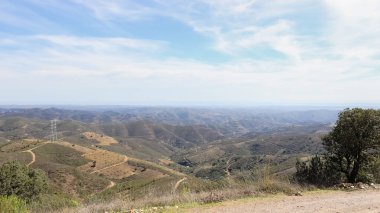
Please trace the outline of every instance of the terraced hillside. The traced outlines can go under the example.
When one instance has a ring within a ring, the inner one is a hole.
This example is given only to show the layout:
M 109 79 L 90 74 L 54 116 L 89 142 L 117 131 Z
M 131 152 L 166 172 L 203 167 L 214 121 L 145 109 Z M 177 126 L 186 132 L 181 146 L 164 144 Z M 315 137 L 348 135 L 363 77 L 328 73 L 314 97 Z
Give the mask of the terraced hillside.
M 93 146 L 84 146 L 64 141 L 52 142 L 48 141 L 26 140 L 22 141 L 12 142 L 5 145 L 1 146 L 0 159 L 0 164 L 12 160 L 17 160 L 23 162 L 31 167 L 44 170 L 47 174 L 52 184 L 56 189 L 63 190 L 63 192 L 79 199 L 84 199 L 111 189 L 119 184 L 125 184 L 125 180 L 136 179 L 144 180 L 150 183 L 168 177 L 172 177 L 173 181 L 186 175 L 161 165 L 151 162 L 134 158 L 130 158 L 124 155 Z
M 45 171 L 54 190 L 81 201 L 111 200 L 120 197 L 131 199 L 140 199 L 148 193 L 171 193 L 175 191 L 195 193 L 212 190 L 253 177 L 255 171 L 266 165 L 270 166 L 272 175 L 285 177 L 293 173 L 295 163 L 298 158 L 306 158 L 316 153 L 322 152 L 321 137 L 329 131 L 334 120 L 334 111 L 295 112 L 253 112 L 248 110 L 194 109 L 131 108 L 107 110 L 68 110 L 48 108 L 49 109 L 0 109 L 0 164 L 13 160 L 17 160 L 33 168 L 38 168 Z M 58 141 L 50 142 L 50 119 L 57 119 L 57 127 Z

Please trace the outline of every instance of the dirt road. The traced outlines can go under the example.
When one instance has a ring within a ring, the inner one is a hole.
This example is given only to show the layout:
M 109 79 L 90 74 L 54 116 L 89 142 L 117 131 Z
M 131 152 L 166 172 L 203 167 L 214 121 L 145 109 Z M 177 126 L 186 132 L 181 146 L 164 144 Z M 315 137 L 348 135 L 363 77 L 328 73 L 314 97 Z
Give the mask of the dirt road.
M 21 152 L 27 152 L 31 154 L 32 155 L 32 159 L 30 163 L 27 164 L 27 166 L 30 166 L 32 164 L 36 161 L 36 157 L 33 151 L 32 150 L 36 149 L 50 142 L 45 142 L 33 148 L 23 151 Z
M 176 182 L 175 186 L 174 187 L 173 191 L 175 191 L 183 181 L 187 180 L 187 177 L 185 177 Z
M 128 157 L 126 156 L 124 156 L 124 160 L 121 162 L 105 167 L 94 171 L 90 172 L 90 174 L 97 173 L 101 171 L 103 171 L 117 166 L 127 162 L 128 161 Z
M 31 151 L 33 150 L 27 150 L 22 152 L 27 152 L 31 154 L 32 155 L 32 159 L 30 163 L 27 164 L 27 166 L 29 166 L 34 163 L 36 159 L 35 154 Z
M 208 207 L 198 207 L 190 210 L 187 212 L 206 212 L 211 213 L 224 212 L 233 212 L 240 213 L 249 212 L 272 213 L 284 213 L 288 212 L 291 213 L 295 212 L 310 213 L 318 212 L 319 213 L 342 213 L 351 212 L 380 213 L 380 190 L 360 190 L 349 192 L 339 191 L 335 191 L 311 193 L 301 196 L 279 196 L 262 198 L 223 202 L 223 203 Z

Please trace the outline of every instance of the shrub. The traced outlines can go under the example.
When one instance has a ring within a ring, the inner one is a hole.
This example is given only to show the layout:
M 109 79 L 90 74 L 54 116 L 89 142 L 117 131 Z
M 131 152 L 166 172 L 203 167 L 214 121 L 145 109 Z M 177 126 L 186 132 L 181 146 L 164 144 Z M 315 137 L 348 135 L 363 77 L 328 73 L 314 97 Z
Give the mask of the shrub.
M 202 202 L 205 203 L 211 203 L 220 202 L 226 199 L 224 197 L 223 195 L 212 192 L 209 195 L 201 199 Z
M 377 156 L 372 163 L 369 168 L 370 172 L 373 174 L 374 180 L 375 182 L 380 183 L 380 156 Z
M 8 196 L 15 195 L 29 202 L 38 196 L 42 193 L 47 190 L 47 178 L 42 170 L 35 170 L 30 168 L 16 161 L 12 161 L 4 164 L 0 167 L 0 195 Z
M 31 202 L 27 205 L 30 210 L 34 212 L 43 212 L 41 211 L 48 212 L 55 211 L 64 208 L 70 207 L 74 207 L 78 206 L 78 202 L 72 199 L 67 196 L 60 194 L 43 194 L 36 199 Z
M 25 201 L 13 195 L 9 196 L 0 196 L 0 213 L 26 213 L 28 212 Z
M 295 179 L 300 183 L 305 183 L 312 184 L 320 186 L 324 186 L 333 185 L 339 183 L 341 178 L 339 173 L 332 169 L 330 164 L 324 160 L 321 156 L 316 155 L 309 161 L 304 161 L 302 162 L 298 160 L 296 164 L 296 168 Z
M 259 183 L 258 184 L 258 190 L 262 192 L 271 193 L 273 194 L 278 193 L 283 193 L 289 195 L 294 194 L 295 191 L 290 184 L 283 182 L 275 180 L 267 180 L 267 181 Z
M 211 167 L 213 168 L 202 169 L 198 171 L 195 175 L 197 177 L 208 179 L 214 180 L 218 180 L 222 179 L 225 175 L 225 172 L 223 168 L 217 167 Z
M 292 194 L 293 192 L 291 185 L 274 177 L 273 176 L 273 172 L 271 166 L 268 164 L 266 164 L 253 170 L 252 174 L 255 184 L 257 184 L 258 190 L 262 192 L 271 193 L 279 193 Z
M 374 153 L 370 162 L 369 165 L 364 168 L 363 169 L 359 174 L 358 177 L 358 181 L 366 183 L 372 183 L 377 182 L 375 183 L 380 183 L 380 156 L 378 153 Z

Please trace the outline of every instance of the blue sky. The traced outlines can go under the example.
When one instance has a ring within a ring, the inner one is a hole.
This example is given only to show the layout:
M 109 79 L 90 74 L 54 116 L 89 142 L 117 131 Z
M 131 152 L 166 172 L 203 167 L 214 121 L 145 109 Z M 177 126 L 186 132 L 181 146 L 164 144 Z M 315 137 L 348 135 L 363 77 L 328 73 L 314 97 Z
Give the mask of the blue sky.
M 2 0 L 0 6 L 0 104 L 147 105 L 228 105 L 237 106 L 274 105 L 297 105 L 374 104 L 380 103 L 380 18 L 380 0 L 207 0 L 64 0 Z

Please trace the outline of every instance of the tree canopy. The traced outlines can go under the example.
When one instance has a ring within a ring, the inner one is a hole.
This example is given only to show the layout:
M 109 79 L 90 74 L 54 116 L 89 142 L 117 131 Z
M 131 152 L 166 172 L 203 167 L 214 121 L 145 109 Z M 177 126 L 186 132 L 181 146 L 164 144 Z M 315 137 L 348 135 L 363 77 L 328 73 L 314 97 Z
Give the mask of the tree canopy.
M 47 189 L 47 179 L 44 172 L 42 170 L 38 170 L 32 169 L 16 161 L 4 163 L 0 168 L 0 195 L 8 196 L 15 195 L 19 197 L 28 201 L 36 197 Z
M 379 180 L 379 174 L 380 144 L 380 110 L 355 108 L 353 109 L 346 109 L 339 114 L 337 122 L 330 133 L 323 138 L 323 144 L 326 151 L 322 156 L 315 156 L 308 162 L 304 162 L 298 161 L 296 165 L 297 170 L 296 177 L 300 182 L 306 182 L 319 185 L 327 185 L 334 184 L 341 181 L 343 177 L 349 182 L 353 183 L 359 181 L 369 181 L 371 175 Z
M 356 182 L 360 170 L 370 162 L 372 157 L 380 151 L 380 111 L 372 109 L 364 109 L 356 108 L 354 109 L 347 109 L 341 112 L 334 128 L 323 140 L 323 144 L 327 152 L 326 156 L 326 160 L 332 164 L 334 168 L 345 175 L 348 182 Z

